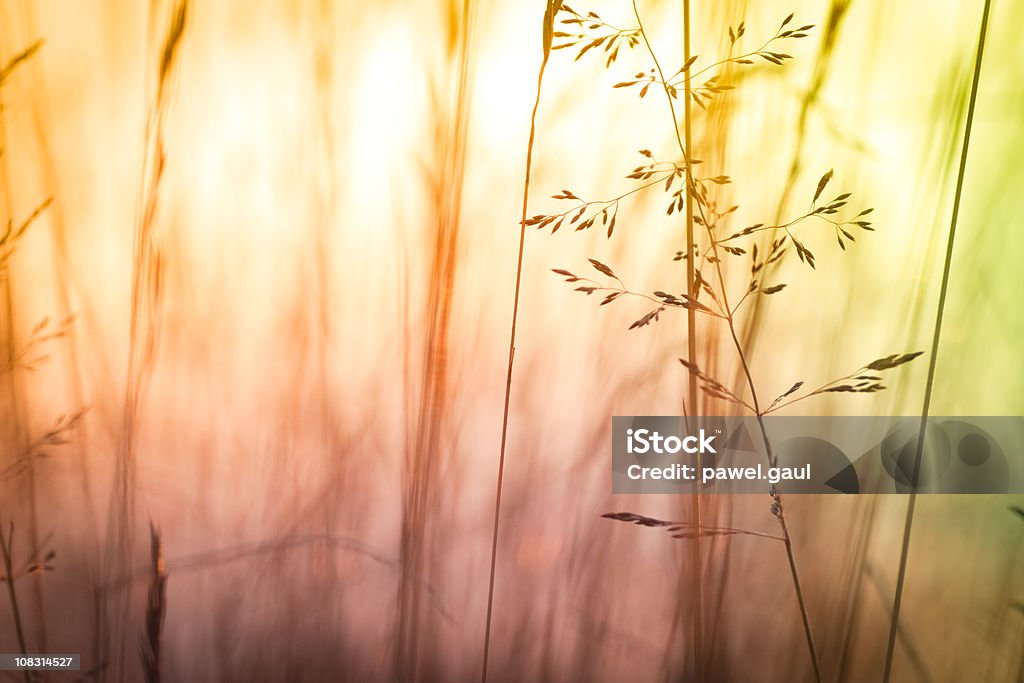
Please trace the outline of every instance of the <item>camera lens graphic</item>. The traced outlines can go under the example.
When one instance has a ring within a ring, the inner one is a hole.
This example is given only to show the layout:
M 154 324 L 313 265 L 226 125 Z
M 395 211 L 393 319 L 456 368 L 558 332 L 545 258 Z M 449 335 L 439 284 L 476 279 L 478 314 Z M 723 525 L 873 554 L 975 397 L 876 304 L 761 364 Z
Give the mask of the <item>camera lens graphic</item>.
M 880 446 L 882 462 L 886 471 L 895 483 L 897 492 L 906 493 L 914 491 L 937 491 L 952 458 L 952 452 L 950 440 L 942 428 L 930 422 L 927 425 L 924 438 L 921 444 L 920 462 L 917 462 L 921 423 L 919 418 L 909 418 L 896 423 L 887 433 Z
M 942 419 L 929 420 L 920 456 L 920 464 L 916 465 L 920 427 L 920 418 L 909 418 L 893 426 L 883 440 L 880 448 L 882 461 L 886 471 L 895 483 L 897 492 L 970 493 L 1006 493 L 1009 489 L 1009 467 L 1003 451 L 992 436 L 977 425 L 964 420 Z M 917 481 L 913 481 L 915 466 L 919 467 Z
M 952 461 L 944 477 L 942 490 L 946 493 L 1008 493 L 1010 477 L 1009 465 L 1004 452 L 995 438 L 988 432 L 977 425 L 964 420 L 948 420 L 940 424 L 954 445 L 956 456 Z
M 957 445 L 957 455 L 961 462 L 970 467 L 978 467 L 984 465 L 989 459 L 991 452 L 991 445 L 989 439 L 979 433 L 974 433 L 962 437 Z

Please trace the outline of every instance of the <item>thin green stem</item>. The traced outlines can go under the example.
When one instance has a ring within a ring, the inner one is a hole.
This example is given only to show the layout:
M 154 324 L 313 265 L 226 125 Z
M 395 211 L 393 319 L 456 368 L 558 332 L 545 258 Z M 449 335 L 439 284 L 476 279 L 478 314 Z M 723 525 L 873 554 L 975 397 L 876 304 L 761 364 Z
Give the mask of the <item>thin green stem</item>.
M 990 9 L 991 0 L 985 0 L 983 9 L 970 95 L 944 262 L 923 403 L 920 427 L 916 445 L 911 490 L 905 517 L 900 559 L 887 644 L 882 683 L 889 683 L 891 675 L 909 556 L 909 549 L 917 498 L 916 489 L 919 476 L 936 369 L 939 344 L 955 242 L 956 232 L 978 90 Z

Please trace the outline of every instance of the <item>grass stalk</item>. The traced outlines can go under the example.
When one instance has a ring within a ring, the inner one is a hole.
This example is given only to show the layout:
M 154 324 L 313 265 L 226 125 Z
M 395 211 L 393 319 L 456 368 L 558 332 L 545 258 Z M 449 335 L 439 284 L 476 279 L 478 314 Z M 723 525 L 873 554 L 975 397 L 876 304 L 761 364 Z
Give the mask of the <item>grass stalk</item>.
M 704 606 L 703 563 L 701 537 L 699 532 L 690 546 L 694 574 L 696 598 L 694 604 L 693 649 L 696 679 L 699 683 L 704 681 Z M 692 301 L 697 295 L 694 273 L 694 226 L 692 211 L 685 211 L 686 266 L 687 292 Z M 688 180 L 692 175 L 692 167 L 689 153 L 692 148 L 692 124 L 691 97 L 684 97 L 684 125 L 686 176 Z M 690 307 L 687 311 L 687 358 L 691 364 L 697 364 L 696 339 L 696 310 Z M 683 0 L 684 26 L 684 64 L 691 59 L 691 15 L 690 0 Z M 684 410 L 684 414 L 698 415 L 697 398 L 697 377 L 692 373 L 686 373 L 688 381 L 687 390 L 689 413 Z M 692 512 L 697 530 L 703 527 L 701 494 L 699 486 L 692 498 Z M 684 85 L 686 92 L 691 92 L 691 69 L 685 71 Z M 697 468 L 703 467 L 702 454 L 697 454 Z
M 431 198 L 433 214 L 426 320 L 427 331 L 423 351 L 422 381 L 416 420 L 416 439 L 407 457 L 401 544 L 402 575 L 398 595 L 398 630 L 395 649 L 394 678 L 414 681 L 422 674 L 421 647 L 425 632 L 421 623 L 426 601 L 419 578 L 427 573 L 429 542 L 435 527 L 432 522 L 438 508 L 444 419 L 448 405 L 450 335 L 452 308 L 461 226 L 460 219 L 470 112 L 470 51 L 473 26 L 473 2 L 450 0 L 451 20 L 448 26 L 448 59 L 457 66 L 456 83 L 451 110 L 441 106 L 435 123 L 438 135 L 436 180 Z
M 852 584 L 848 591 L 844 616 L 842 622 L 839 652 L 837 659 L 837 672 L 834 680 L 840 683 L 847 680 L 854 650 L 855 622 L 858 606 L 862 604 L 862 598 L 865 576 L 868 569 L 867 552 L 875 528 L 878 506 L 878 499 L 872 496 L 866 504 L 868 510 L 862 516 L 861 528 L 857 535 L 853 561 L 849 580 Z
M 526 226 L 534 146 L 536 135 L 536 121 L 540 103 L 543 81 L 550 54 L 552 27 L 559 8 L 562 4 L 560 0 L 549 0 L 544 18 L 542 59 L 538 70 L 535 97 L 531 113 L 523 185 L 520 228 L 510 328 L 499 454 L 494 503 L 486 614 L 485 619 L 481 682 L 486 683 L 488 674 L 496 567 L 509 416 L 514 366 L 515 347 L 524 257 Z
M 60 187 L 54 155 L 46 133 L 45 116 L 45 96 L 31 97 L 32 120 L 41 174 L 54 199 L 48 209 L 50 232 L 53 243 L 51 254 L 60 317 L 68 320 L 75 309 L 72 298 L 70 273 L 71 269 L 71 252 L 68 240 L 68 231 L 60 199 Z M 76 439 L 72 446 L 74 460 L 79 471 L 79 481 L 83 502 L 83 515 L 87 525 L 89 538 L 97 539 L 101 538 L 97 524 L 97 505 L 83 439 Z M 77 325 L 70 325 L 66 332 L 67 343 L 62 348 L 68 367 L 68 379 L 73 404 L 81 406 L 86 403 Z M 99 561 L 102 551 L 97 547 L 86 568 L 92 584 L 98 583 Z M 32 64 L 32 78 L 38 85 L 38 93 L 47 92 L 45 71 Z M 38 35 L 39 31 L 33 11 L 28 11 L 24 18 L 28 35 Z M 98 644 L 98 636 L 94 634 L 93 643 Z M 84 429 L 84 425 L 79 425 L 78 430 Z M 43 44 L 40 40 L 34 47 Z
M 760 429 L 769 462 L 774 466 L 774 456 L 764 423 L 754 383 L 745 351 L 737 335 L 733 308 L 729 304 L 726 281 L 721 266 L 721 260 L 718 255 L 717 241 L 711 231 L 711 224 L 707 219 L 699 202 L 691 203 L 687 208 L 688 222 L 688 237 L 692 236 L 692 205 L 701 213 L 702 223 L 709 230 L 709 241 L 714 252 L 714 263 L 721 290 L 723 313 L 750 392 L 754 410 Z M 810 626 L 808 610 L 783 509 L 781 494 L 774 493 L 776 515 L 783 535 L 790 571 L 796 594 L 809 654 L 817 683 L 821 683 L 822 679 L 819 662 Z M 667 99 L 678 144 L 687 166 L 686 182 L 692 189 L 692 177 L 690 173 L 691 156 L 680 135 L 673 99 L 668 89 L 660 63 L 649 41 L 636 5 L 637 0 L 633 0 L 633 7 L 642 38 L 658 73 Z M 689 247 L 691 256 L 687 261 L 692 264 L 692 243 Z M 685 98 L 685 108 L 689 110 L 689 98 Z M 693 282 L 692 277 L 688 285 L 692 294 Z M 700 536 L 699 527 L 695 542 L 699 543 Z M 689 124 L 685 130 L 689 138 Z M 690 3 L 686 0 L 686 9 Z M 688 197 L 694 196 L 688 192 Z
M 891 615 L 882 682 L 889 683 L 891 677 L 909 557 L 909 549 L 917 498 L 916 488 L 919 477 L 936 370 L 938 352 L 955 242 L 956 232 L 972 129 L 991 4 L 991 0 L 985 0 L 981 20 L 970 95 L 949 228 L 933 334 L 919 430 L 915 451 L 911 490 L 905 517 L 899 565 Z
M 5 366 L 13 369 L 17 363 L 16 308 L 15 280 L 9 264 L 12 251 L 0 255 L 0 280 L 3 284 L 3 335 L 6 347 Z M 24 452 L 28 439 L 23 426 L 27 423 L 26 406 L 23 394 L 13 373 L 1 373 L 7 408 L 14 419 L 9 432 L 5 435 L 10 440 L 6 446 L 16 452 Z M 29 458 L 24 475 L 24 494 L 28 510 L 28 536 L 31 554 L 35 555 L 39 548 L 38 487 L 34 460 Z M 0 63 L 0 88 L 17 69 L 26 67 L 45 43 L 41 40 L 37 40 L 5 63 Z M 36 638 L 42 648 L 47 647 L 46 613 L 42 583 L 34 576 L 31 580 L 33 606 L 38 614 Z M 9 226 L 15 210 L 11 169 L 8 155 L 3 153 L 0 157 L 3 181 L 3 201 L 8 213 L 7 218 Z M 0 150 L 8 149 L 8 133 L 6 108 L 0 100 Z M 23 224 L 13 239 L 15 243 L 24 232 L 25 227 L 30 225 L 50 206 L 51 200 L 45 200 Z M 5 236 L 4 242 L 11 240 Z
M 12 521 L 9 525 L 8 535 L 5 540 L 2 524 L 0 524 L 0 551 L 2 557 L 4 572 L 4 581 L 7 585 L 7 590 L 12 612 L 16 635 L 21 654 L 27 654 L 27 647 L 14 582 L 14 577 L 12 557 L 14 526 Z M 25 683 L 31 683 L 30 673 L 26 669 L 23 673 Z
M 773 490 L 774 505 L 773 509 L 783 535 L 785 549 L 801 617 L 805 638 L 815 677 L 817 683 L 823 680 L 809 619 L 809 614 L 784 510 L 782 494 Z M 761 410 L 746 355 L 737 335 L 733 315 L 728 302 L 724 280 L 715 246 L 716 270 L 722 286 L 723 305 L 726 311 L 729 330 L 746 378 L 756 416 L 769 464 L 775 467 L 776 461 L 764 422 L 764 414 Z
M 130 303 L 128 364 L 123 390 L 120 433 L 117 446 L 112 497 L 109 513 L 110 541 L 106 569 L 112 572 L 131 570 L 134 535 L 136 456 L 135 440 L 144 390 L 155 360 L 159 315 L 163 293 L 162 281 L 163 257 L 155 239 L 166 160 L 164 124 L 175 67 L 187 26 L 188 0 L 176 0 L 161 43 L 153 100 L 148 107 L 141 178 L 138 190 L 136 222 L 134 228 Z M 99 619 L 104 626 L 99 637 L 112 639 L 99 647 L 103 653 L 111 646 L 114 650 L 106 660 L 123 672 L 126 667 L 125 633 L 106 623 L 107 616 L 105 605 Z M 112 612 L 123 624 L 129 623 L 131 616 L 132 591 L 126 589 L 115 594 Z M 150 21 L 156 26 L 157 5 L 151 7 Z

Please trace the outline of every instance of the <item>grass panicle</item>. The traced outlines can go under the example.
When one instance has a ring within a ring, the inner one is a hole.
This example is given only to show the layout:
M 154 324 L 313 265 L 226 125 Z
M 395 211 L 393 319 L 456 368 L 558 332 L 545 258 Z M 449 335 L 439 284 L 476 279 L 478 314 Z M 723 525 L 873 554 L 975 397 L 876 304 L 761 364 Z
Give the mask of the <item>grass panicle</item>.
M 691 103 L 703 109 L 733 89 L 726 67 L 743 68 L 759 61 L 778 67 L 793 56 L 777 51 L 782 43 L 808 36 L 814 25 L 795 25 L 793 13 L 784 18 L 773 35 L 754 48 L 744 48 L 745 22 L 729 28 L 730 55 L 703 65 L 689 50 L 689 21 L 687 12 L 684 62 L 674 74 L 666 75 L 634 0 L 635 29 L 618 30 L 627 45 L 644 48 L 652 68 L 614 86 L 623 89 L 636 89 L 642 99 L 652 86 L 663 92 L 679 157 L 663 159 L 647 148 L 639 152 L 644 161 L 625 175 L 637 185 L 605 200 L 586 200 L 569 188 L 552 196 L 557 201 L 571 203 L 568 209 L 533 216 L 523 223 L 555 232 L 563 225 L 584 231 L 599 224 L 607 226 L 610 239 L 623 200 L 636 194 L 659 191 L 669 196 L 665 214 L 685 216 L 685 243 L 674 259 L 687 261 L 686 293 L 657 290 L 648 293 L 631 290 L 609 265 L 592 258 L 588 260 L 599 276 L 587 277 L 562 268 L 553 271 L 585 295 L 599 294 L 601 307 L 627 297 L 650 301 L 657 305 L 631 324 L 630 329 L 644 328 L 656 323 L 667 309 L 684 309 L 688 319 L 687 358 L 679 359 L 688 372 L 690 414 L 697 408 L 696 387 L 708 397 L 755 415 L 759 424 L 765 456 L 772 467 L 777 461 L 763 420 L 764 416 L 810 397 L 833 393 L 871 393 L 884 390 L 881 373 L 913 360 L 921 353 L 893 354 L 877 359 L 844 376 L 801 394 L 805 381 L 797 381 L 767 405 L 761 400 L 749 353 L 740 341 L 738 319 L 744 302 L 780 294 L 788 285 L 769 275 L 770 268 L 793 254 L 807 267 L 817 270 L 822 228 L 830 234 L 842 253 L 858 240 L 857 232 L 872 232 L 871 208 L 850 209 L 852 193 L 825 194 L 835 175 L 831 168 L 819 178 L 805 211 L 782 223 L 754 223 L 739 229 L 731 227 L 740 207 L 724 201 L 722 195 L 734 179 L 720 172 L 694 171 L 702 163 L 693 156 Z M 695 351 L 695 319 L 699 316 L 725 324 L 743 380 L 742 386 L 731 387 L 700 367 Z M 805 589 L 801 581 L 781 491 L 772 486 L 770 510 L 780 527 L 814 678 L 824 680 L 812 629 Z M 668 523 L 676 538 L 698 541 L 708 536 L 737 534 L 735 530 L 702 526 L 698 497 L 692 529 L 681 523 Z M 586 28 L 599 33 L 587 43 L 585 32 L 573 38 L 585 46 L 576 57 L 611 40 L 606 24 L 594 14 Z M 743 263 L 749 274 L 746 288 L 738 296 L 731 292 L 725 261 L 733 268 Z M 701 607 L 695 615 L 695 669 L 703 677 Z M 766 250 L 754 241 L 767 231 L 776 236 Z M 653 518 L 612 516 L 610 518 L 642 524 Z M 562 22 L 577 24 L 580 14 L 566 9 L 570 16 Z M 703 228 L 701 245 L 696 244 L 694 224 Z M 699 552 L 694 553 L 695 572 L 702 572 Z M 676 101 L 682 99 L 683 119 L 678 118 Z
M 18 646 L 21 654 L 28 654 L 28 649 L 15 584 L 16 577 L 13 567 L 13 556 L 14 524 L 10 521 L 6 536 L 0 519 L 0 553 L 2 557 L 4 574 L 2 578 L 5 585 L 9 600 Z M 30 683 L 31 679 L 29 671 L 25 670 L 23 676 L 26 683 Z

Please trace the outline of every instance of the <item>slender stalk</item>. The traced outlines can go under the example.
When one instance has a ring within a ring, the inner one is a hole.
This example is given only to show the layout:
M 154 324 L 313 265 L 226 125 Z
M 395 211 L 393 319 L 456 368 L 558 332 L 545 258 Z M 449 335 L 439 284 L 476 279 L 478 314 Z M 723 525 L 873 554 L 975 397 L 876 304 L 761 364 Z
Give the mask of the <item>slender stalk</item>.
M 660 82 L 667 101 L 672 118 L 674 132 L 680 151 L 689 170 L 690 167 L 689 151 L 679 132 L 678 117 L 676 113 L 673 100 L 666 84 L 662 68 L 650 43 L 638 11 L 636 0 L 633 0 L 632 5 L 641 36 L 658 73 Z M 687 183 L 691 179 L 688 174 Z M 686 109 L 690 104 L 686 103 Z
M 393 678 L 412 682 L 423 675 L 420 654 L 432 633 L 421 624 L 425 597 L 416 577 L 426 574 L 433 561 L 428 551 L 439 499 L 439 473 L 443 464 L 442 440 L 445 412 L 449 401 L 450 335 L 453 296 L 457 271 L 457 250 L 461 234 L 460 209 L 464 185 L 466 153 L 470 118 L 471 52 L 475 13 L 473 0 L 462 0 L 459 12 L 449 26 L 448 56 L 458 67 L 452 112 L 442 112 L 438 117 L 438 176 L 433 201 L 431 264 L 428 283 L 426 336 L 423 348 L 423 367 L 414 444 L 407 456 L 401 548 L 402 573 L 398 596 L 398 627 Z M 454 12 L 458 4 L 453 0 L 450 6 Z
M 933 389 L 942 324 L 950 274 L 961 198 L 974 116 L 990 8 L 992 0 L 985 0 L 980 27 L 970 95 L 952 210 L 935 321 L 919 431 L 916 445 L 911 490 L 905 517 L 900 559 L 887 644 L 882 683 L 888 683 L 891 676 L 907 569 L 910 543 L 917 497 L 916 488 L 919 476 Z
M 773 497 L 777 505 L 776 515 L 782 532 L 788 561 L 800 612 L 808 651 L 817 683 L 822 683 L 822 675 L 809 621 L 809 615 L 794 553 L 790 534 L 784 512 L 783 500 L 780 493 L 773 491 Z M 763 413 L 760 409 L 755 387 L 745 353 L 737 335 L 733 315 L 729 312 L 727 319 L 730 334 L 740 360 L 747 382 L 769 464 L 775 467 L 776 459 L 766 429 Z M 723 306 L 729 311 L 726 286 L 716 248 L 715 261 L 716 270 L 722 288 Z
M 726 282 L 722 270 L 714 235 L 710 234 L 711 224 L 707 219 L 699 202 L 695 206 L 701 214 L 702 222 L 707 228 L 714 253 L 715 267 L 720 284 L 722 296 L 722 304 L 726 321 L 750 391 L 754 410 L 761 432 L 769 462 L 774 464 L 774 457 L 763 420 L 763 415 L 760 409 L 755 386 L 745 353 L 736 333 L 734 317 L 728 299 Z M 775 493 L 775 499 L 778 504 L 777 516 L 783 536 L 788 560 L 800 611 L 809 654 L 811 659 L 816 681 L 821 683 L 822 679 L 817 653 L 809 623 L 809 616 L 792 546 L 791 537 L 784 516 L 781 495 Z M 688 167 L 690 163 L 689 147 L 685 146 L 680 136 L 673 102 L 667 86 L 663 87 L 668 101 L 678 144 Z M 660 64 L 649 42 L 636 6 L 636 0 L 633 0 L 633 7 L 641 35 L 663 83 L 664 79 Z M 693 198 L 692 178 L 688 172 L 686 181 L 689 189 L 688 197 Z M 689 220 L 692 221 L 692 210 L 688 210 Z M 693 282 L 692 277 L 688 287 L 692 288 Z M 692 262 L 692 249 L 688 261 Z M 687 109 L 689 105 L 688 99 L 686 103 Z
M 16 363 L 16 280 L 9 266 L 11 250 L 0 256 L 0 280 L 4 284 L 2 295 L 3 319 L 2 332 L 7 348 L 4 359 L 6 366 L 13 369 Z M 4 380 L 5 407 L 13 418 L 13 425 L 7 434 L 9 441 L 5 446 L 22 452 L 28 439 L 23 427 L 26 422 L 26 401 L 13 374 L 0 373 Z M 39 539 L 38 508 L 38 486 L 35 463 L 29 458 L 24 474 L 24 496 L 27 504 L 28 518 L 28 535 L 30 551 L 34 555 L 38 550 Z M 38 575 L 30 579 L 32 590 L 32 602 L 39 616 L 36 634 L 37 642 L 45 648 L 47 641 L 44 594 Z M 0 64 L 0 88 L 17 67 L 25 68 L 44 43 L 38 40 L 4 64 Z M 3 204 L 7 210 L 8 227 L 15 211 L 10 159 L 7 154 L 2 154 L 2 164 L 0 170 L 3 180 Z M 4 104 L 0 100 L 0 149 L 8 150 L 8 125 Z M 52 203 L 47 199 L 26 221 L 23 225 L 29 224 Z M 11 228 L 7 227 L 8 237 Z
M 700 490 L 699 485 L 692 499 L 693 514 L 698 536 L 691 545 L 691 550 L 696 592 L 693 648 L 696 673 L 696 679 L 699 683 L 704 681 L 704 610 L 703 561 L 700 532 L 703 520 Z M 687 292 L 690 300 L 694 301 L 697 295 L 694 274 L 694 232 L 692 210 L 685 213 L 686 263 Z M 688 183 L 692 175 L 692 166 L 689 152 L 692 148 L 692 130 L 691 97 L 684 97 L 684 122 L 686 177 Z M 687 357 L 693 367 L 696 363 L 696 310 L 690 306 L 687 310 Z M 690 27 L 690 0 L 683 0 L 684 24 L 684 63 L 689 63 L 691 56 Z M 688 373 L 688 404 L 692 415 L 700 414 L 697 405 L 697 377 L 692 373 Z M 691 83 L 690 69 L 686 69 L 684 84 L 686 92 L 690 93 Z M 697 454 L 697 468 L 702 467 L 702 455 Z
M 823 681 L 817 654 L 809 621 L 809 615 L 792 545 L 791 537 L 785 517 L 782 497 L 780 493 L 774 491 L 773 496 L 777 505 L 777 511 L 776 515 L 783 533 L 784 543 L 800 611 L 804 633 L 816 681 L 820 683 Z M 769 462 L 774 466 L 776 461 L 765 427 L 763 415 L 758 414 L 757 419 Z M 730 323 L 730 330 L 737 345 L 739 344 L 733 327 Z
M 761 408 L 745 351 L 737 335 L 734 316 L 728 300 L 728 293 L 714 236 L 709 234 L 713 248 L 716 273 L 720 283 L 723 307 L 726 313 L 726 322 L 747 383 L 769 464 L 775 466 L 776 460 L 764 421 L 764 412 Z M 815 676 L 815 680 L 819 683 L 823 680 L 809 620 L 809 615 L 792 545 L 791 537 L 785 517 L 782 496 L 779 492 L 773 492 L 773 497 L 777 505 L 776 516 L 780 525 L 802 621 L 805 637 Z M 697 205 L 702 214 L 702 218 L 710 233 L 710 224 L 703 217 L 703 210 Z
M 818 658 L 809 621 L 809 615 L 793 549 L 791 537 L 785 517 L 782 497 L 780 493 L 774 492 L 773 497 L 778 506 L 776 514 L 782 533 L 788 561 L 800 612 L 806 641 L 816 681 L 821 683 L 822 677 Z M 732 340 L 736 349 L 749 390 L 759 428 L 766 451 L 766 456 L 771 466 L 775 466 L 776 460 L 766 429 L 755 386 L 745 353 L 737 335 L 733 316 L 730 312 L 726 318 Z M 716 248 L 715 265 L 722 290 L 723 304 L 727 312 L 730 310 L 725 282 Z
M 11 605 L 17 640 L 21 654 L 27 654 L 27 648 L 14 583 L 14 576 L 11 549 L 13 542 L 14 527 L 12 522 L 9 526 L 9 533 L 5 540 L 2 525 L 0 525 L 0 550 L 2 556 L 4 571 L 4 579 L 6 584 Z M 24 683 L 30 683 L 30 676 L 28 671 L 23 671 Z
M 535 98 L 531 114 L 525 166 L 521 211 L 520 229 L 510 331 L 498 467 L 495 494 L 485 627 L 481 681 L 487 683 L 495 579 L 504 473 L 513 372 L 524 253 L 527 215 L 534 145 L 536 134 L 536 120 L 540 102 L 543 80 L 550 53 L 550 42 L 546 37 L 544 47 L 543 56 L 538 72 Z M 557 4 L 549 1 L 548 12 L 545 16 L 545 36 L 549 35 Z
M 133 257 L 131 266 L 127 366 L 122 389 L 121 424 L 117 441 L 111 500 L 108 510 L 107 572 L 130 571 L 135 541 L 135 515 L 138 425 L 143 413 L 145 391 L 154 368 L 163 293 L 161 276 L 164 260 L 156 238 L 166 162 L 165 119 L 170 101 L 174 70 L 187 27 L 189 0 L 176 0 L 172 6 L 162 43 L 152 98 L 148 103 L 143 141 L 143 154 L 133 237 Z M 107 623 L 107 606 L 100 617 L 105 626 L 101 631 L 101 648 L 111 670 L 122 679 L 126 668 L 126 630 L 116 626 L 130 622 L 133 597 L 130 589 L 115 591 L 112 597 L 113 606 L 109 608 L 114 625 Z M 155 28 L 161 8 L 157 2 L 150 6 L 150 26 Z M 146 71 L 147 97 L 151 74 Z M 147 52 L 153 48 L 152 36 L 147 42 Z
M 861 602 L 866 572 L 870 570 L 867 558 L 867 550 L 874 532 L 879 500 L 871 495 L 867 504 L 868 510 L 863 516 L 862 528 L 857 539 L 854 554 L 855 559 L 851 571 L 853 585 L 847 596 L 842 628 L 842 633 L 835 682 L 842 683 L 848 679 L 850 663 L 853 651 L 856 611 Z
M 684 128 L 685 142 L 680 135 L 677 114 L 661 65 L 650 43 L 636 4 L 634 0 L 632 4 L 640 35 L 655 66 L 670 110 L 675 136 L 686 166 L 686 183 L 690 182 L 692 171 L 689 152 L 691 140 L 691 115 L 689 98 L 684 98 Z M 694 662 L 698 681 L 703 681 L 703 611 L 702 560 L 700 550 L 700 532 L 693 540 L 693 559 L 698 599 L 695 608 L 696 615 L 693 636 Z M 693 222 L 692 211 L 686 211 L 686 243 L 687 248 L 686 271 L 688 295 L 692 301 L 695 296 Z M 688 331 L 687 354 L 689 362 L 696 363 L 695 311 L 692 307 L 687 309 L 687 327 Z M 689 414 L 697 414 L 696 378 L 690 372 L 687 390 Z M 688 61 L 690 52 L 689 37 L 689 0 L 684 0 L 684 52 Z M 701 524 L 699 488 L 695 496 L 694 513 L 698 531 Z M 687 69 L 686 86 L 689 89 L 689 74 Z

